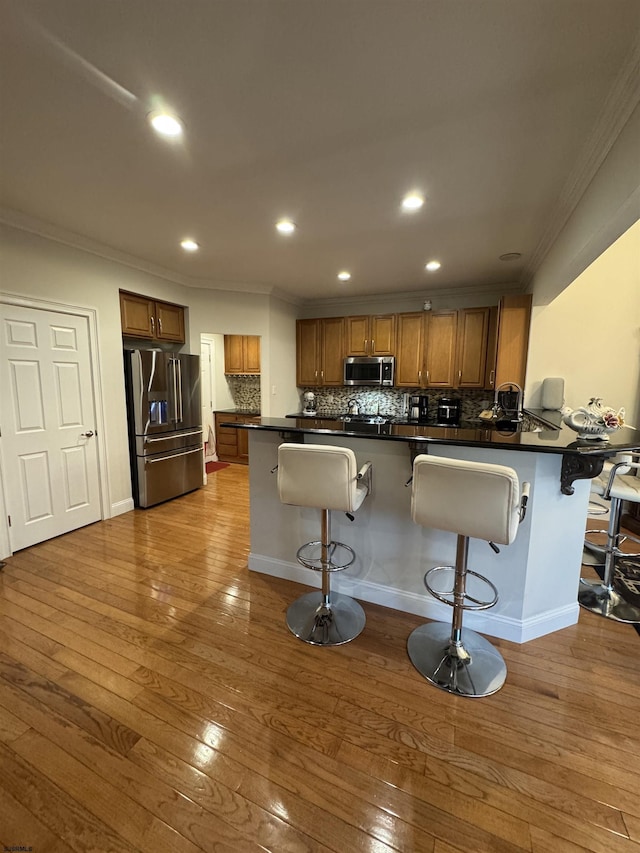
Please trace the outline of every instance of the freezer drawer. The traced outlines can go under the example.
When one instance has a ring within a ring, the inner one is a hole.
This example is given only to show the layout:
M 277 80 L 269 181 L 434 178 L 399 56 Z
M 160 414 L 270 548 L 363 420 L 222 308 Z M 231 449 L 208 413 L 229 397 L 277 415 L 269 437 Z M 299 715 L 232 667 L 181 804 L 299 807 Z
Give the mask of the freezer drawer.
M 193 446 L 202 443 L 202 429 L 199 427 L 194 429 L 184 430 L 166 433 L 162 435 L 142 435 L 136 436 L 136 453 L 138 456 L 158 454 L 163 454 L 181 449 L 185 449 L 186 446 Z
M 142 507 L 149 507 L 203 486 L 203 446 L 185 448 L 178 452 L 153 456 L 137 457 L 138 505 Z

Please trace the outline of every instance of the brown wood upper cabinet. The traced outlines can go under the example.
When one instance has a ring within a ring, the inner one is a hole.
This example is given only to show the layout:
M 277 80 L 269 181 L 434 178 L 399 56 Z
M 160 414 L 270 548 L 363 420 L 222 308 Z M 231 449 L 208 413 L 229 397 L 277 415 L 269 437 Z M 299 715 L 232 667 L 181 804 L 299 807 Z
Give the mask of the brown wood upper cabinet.
M 296 325 L 297 341 L 297 360 L 296 381 L 298 386 L 341 386 L 343 382 L 343 360 L 345 353 L 345 323 L 343 317 L 298 320 Z
M 440 388 L 483 388 L 485 383 L 487 344 L 490 314 L 490 308 L 473 308 L 469 309 L 409 313 L 398 315 L 398 342 L 396 350 L 396 385 L 401 387 Z
M 494 371 L 494 382 L 487 387 L 495 388 L 507 382 L 513 382 L 524 388 L 527 360 L 532 298 L 530 294 L 519 294 L 517 295 L 506 295 L 501 298 L 498 307 L 496 340 L 490 353 L 489 361 Z
M 242 335 L 224 335 L 225 374 L 257 375 L 261 372 L 260 359 L 260 336 Z
M 385 315 L 349 316 L 345 318 L 346 328 L 346 356 L 396 356 L 396 314 Z
M 120 303 L 122 334 L 127 337 L 181 343 L 185 343 L 184 316 L 184 310 L 182 306 L 150 299 L 140 295 L 120 291 Z

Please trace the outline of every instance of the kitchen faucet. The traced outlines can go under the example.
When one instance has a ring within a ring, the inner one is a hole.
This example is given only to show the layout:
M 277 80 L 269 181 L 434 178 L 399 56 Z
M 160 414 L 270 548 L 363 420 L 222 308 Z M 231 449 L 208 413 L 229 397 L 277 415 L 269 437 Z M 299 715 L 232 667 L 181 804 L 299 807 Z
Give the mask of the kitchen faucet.
M 494 418 L 498 418 L 498 412 L 501 411 L 507 418 L 511 418 L 518 421 L 522 419 L 523 391 L 521 387 L 515 382 L 506 382 L 496 387 L 495 391 L 493 408 Z

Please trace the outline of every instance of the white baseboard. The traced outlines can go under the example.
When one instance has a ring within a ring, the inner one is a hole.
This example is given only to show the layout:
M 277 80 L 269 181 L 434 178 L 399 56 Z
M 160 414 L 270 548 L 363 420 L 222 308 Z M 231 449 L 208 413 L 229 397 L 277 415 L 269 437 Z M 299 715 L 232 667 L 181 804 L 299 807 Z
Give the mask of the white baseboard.
M 580 606 L 576 603 L 566 607 L 548 611 L 526 620 L 515 620 L 490 611 L 466 612 L 464 618 L 465 626 L 481 633 L 521 644 L 577 623 Z M 418 594 L 398 589 L 394 589 L 371 582 L 352 578 L 346 572 L 333 574 L 332 581 L 334 590 L 361 600 L 442 622 L 451 622 L 451 608 L 437 601 L 426 594 Z M 248 563 L 250 570 L 292 581 L 313 587 L 321 587 L 320 573 L 306 569 L 298 564 L 250 553 Z
M 128 499 L 111 504 L 111 513 L 110 517 L 112 518 L 125 513 L 131 511 L 135 508 L 133 497 Z

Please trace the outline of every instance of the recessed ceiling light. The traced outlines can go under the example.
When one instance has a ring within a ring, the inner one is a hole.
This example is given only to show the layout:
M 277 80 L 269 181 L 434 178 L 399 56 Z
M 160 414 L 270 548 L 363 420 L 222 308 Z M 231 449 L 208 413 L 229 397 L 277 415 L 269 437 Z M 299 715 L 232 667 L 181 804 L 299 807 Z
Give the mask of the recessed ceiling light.
M 430 272 L 434 272 L 438 270 L 442 266 L 440 262 L 436 260 L 432 260 L 425 265 L 425 269 Z
M 176 116 L 164 111 L 154 111 L 148 115 L 148 119 L 154 130 L 161 135 L 172 138 L 180 136 L 183 132 L 183 127 L 182 123 Z
M 282 234 L 289 235 L 293 233 L 296 229 L 296 225 L 291 220 L 287 219 L 282 219 L 276 223 L 276 229 Z
M 520 259 L 522 257 L 521 253 L 517 252 L 509 252 L 511 253 L 506 253 L 499 256 L 499 260 L 504 261 L 512 261 Z
M 411 192 L 404 197 L 402 204 L 403 209 L 409 211 L 415 211 L 420 209 L 424 203 L 424 196 L 418 192 Z
M 351 276 L 351 274 L 347 271 L 342 271 L 338 273 L 338 279 L 342 281 L 346 281 L 350 280 Z
M 181 246 L 185 251 L 192 252 L 199 250 L 199 244 L 191 239 L 188 238 L 181 241 Z

